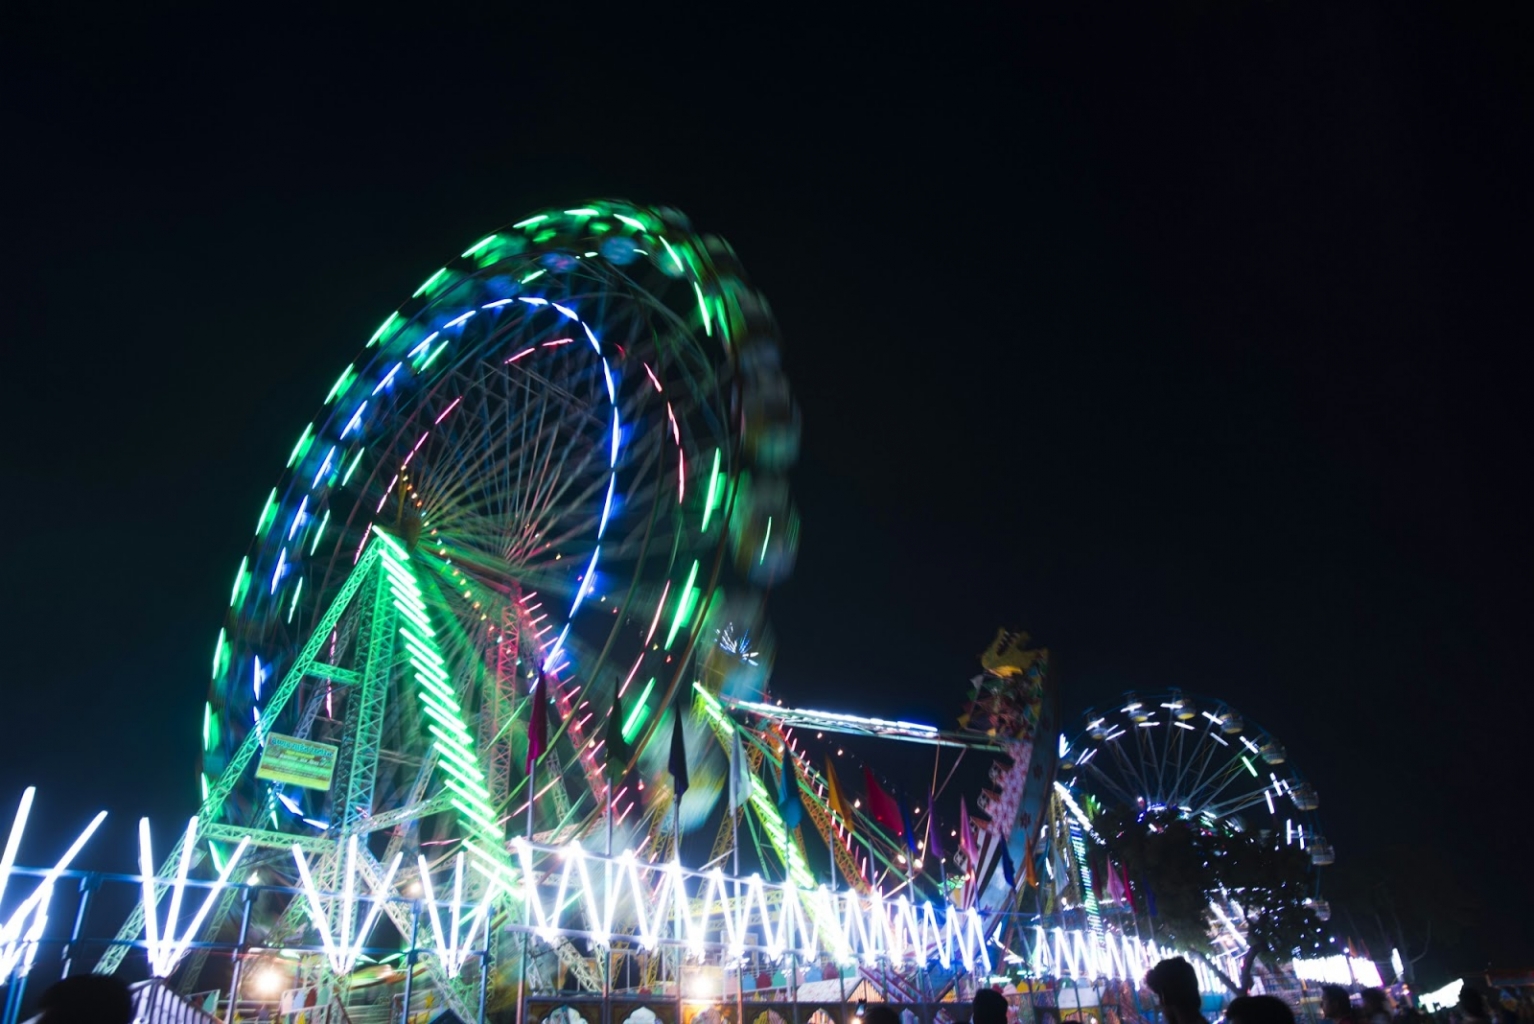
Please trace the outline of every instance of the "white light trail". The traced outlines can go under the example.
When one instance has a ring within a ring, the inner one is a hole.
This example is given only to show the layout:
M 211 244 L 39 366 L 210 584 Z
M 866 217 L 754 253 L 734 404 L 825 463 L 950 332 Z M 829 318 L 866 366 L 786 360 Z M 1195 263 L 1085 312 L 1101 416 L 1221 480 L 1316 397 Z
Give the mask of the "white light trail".
M 57 881 L 106 817 L 106 812 L 102 811 L 88 824 L 53 867 L 46 872 L 33 891 L 0 926 L 0 978 L 9 978 L 18 968 L 23 975 L 30 970 L 47 922 L 47 910 Z M 3 853 L 0 857 L 0 899 L 4 896 L 12 875 L 15 861 L 35 797 L 35 786 L 24 789 Z
M 145 940 L 152 974 L 160 978 L 169 977 L 186 953 L 250 841 L 248 837 L 241 839 L 232 856 L 225 864 L 194 917 L 178 932 L 179 918 L 197 838 L 198 818 L 194 816 L 189 822 L 183 840 L 176 876 L 172 882 L 159 881 L 155 875 L 149 819 L 141 818 L 139 826 L 141 886 L 145 925 Z M 171 897 L 163 927 L 159 919 L 158 904 L 163 888 L 169 886 Z
M 488 932 L 489 913 L 499 893 L 499 882 L 487 873 L 476 863 L 474 867 L 486 876 L 487 888 L 477 907 L 469 917 L 467 933 L 462 932 L 464 854 L 460 852 L 455 856 L 449 929 L 443 928 L 437 900 L 431 881 L 428 864 L 424 856 L 419 858 L 420 876 L 426 899 L 438 959 L 450 977 L 457 977 L 473 953 L 476 935 L 482 927 Z
M 325 907 L 325 902 L 314 883 L 310 867 L 301 847 L 296 843 L 292 849 L 299 871 L 310 917 L 316 928 L 326 955 L 334 971 L 339 975 L 347 975 L 355 967 L 367 939 L 383 910 L 402 856 L 398 852 L 372 890 L 372 904 L 359 927 L 355 927 L 358 837 L 354 833 L 348 841 L 341 895 L 331 897 L 331 909 L 340 920 L 333 922 Z

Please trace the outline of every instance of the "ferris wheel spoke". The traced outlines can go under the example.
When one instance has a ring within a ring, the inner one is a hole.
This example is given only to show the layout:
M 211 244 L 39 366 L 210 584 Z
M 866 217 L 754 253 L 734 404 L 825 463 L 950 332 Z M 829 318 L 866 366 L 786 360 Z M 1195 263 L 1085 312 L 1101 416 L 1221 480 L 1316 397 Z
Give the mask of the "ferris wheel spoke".
M 1181 755 L 1179 771 L 1171 786 L 1176 793 L 1189 795 L 1184 803 L 1191 806 L 1204 784 L 1204 770 L 1206 766 L 1208 754 L 1204 744 L 1199 741 L 1198 737 L 1185 734 L 1178 737 Z

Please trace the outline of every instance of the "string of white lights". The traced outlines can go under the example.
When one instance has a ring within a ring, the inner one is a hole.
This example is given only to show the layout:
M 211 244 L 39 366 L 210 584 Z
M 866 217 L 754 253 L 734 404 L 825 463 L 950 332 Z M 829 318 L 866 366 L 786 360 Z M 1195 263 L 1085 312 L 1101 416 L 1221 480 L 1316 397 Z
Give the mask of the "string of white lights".
M 482 927 L 488 934 L 490 912 L 500 891 L 499 882 L 487 872 L 475 865 L 486 878 L 487 890 L 469 917 L 467 933 L 462 931 L 464 854 L 460 852 L 455 856 L 451 902 L 449 906 L 449 927 L 444 929 L 426 858 L 419 857 L 419 871 L 429 915 L 435 948 L 439 960 L 449 977 L 457 977 L 473 954 L 476 936 Z
M 326 908 L 327 900 L 320 894 L 301 846 L 297 844 L 292 847 L 306 899 L 308 911 L 332 967 L 338 975 L 346 975 L 355 968 L 367 939 L 389 899 L 393 880 L 402 858 L 398 852 L 380 877 L 371 887 L 371 906 L 360 925 L 356 924 L 358 867 L 357 863 L 358 837 L 354 834 L 348 838 L 340 896 L 330 898 L 330 914 Z
M 930 902 L 914 903 L 904 895 L 891 900 L 876 891 L 866 899 L 854 893 L 766 882 L 757 875 L 738 880 L 726 877 L 720 867 L 704 873 L 686 872 L 674 861 L 663 864 L 641 862 L 631 851 L 611 859 L 591 855 L 576 844 L 548 851 L 519 838 L 512 840 L 522 880 L 513 892 L 522 900 L 535 935 L 548 944 L 571 931 L 590 935 L 597 943 L 608 943 L 618 922 L 632 922 L 638 943 L 649 949 L 663 942 L 678 942 L 697 954 L 709 946 L 722 946 L 731 956 L 743 956 L 753 933 L 762 940 L 749 946 L 776 957 L 792 952 L 812 959 L 823 952 L 841 961 L 936 960 L 946 969 L 960 962 L 966 970 L 990 970 L 982 917 L 975 909 L 945 908 L 942 914 Z
M 208 891 L 198 912 L 178 933 L 180 913 L 197 838 L 198 818 L 194 816 L 189 822 L 183 839 L 176 877 L 169 883 L 161 882 L 155 876 L 149 819 L 141 818 L 139 826 L 141 886 L 145 925 L 145 939 L 151 971 L 158 978 L 168 978 L 188 950 L 249 843 L 248 837 L 242 839 Z M 166 884 L 171 889 L 171 897 L 163 927 L 159 919 L 158 902 Z
M 45 872 L 36 887 L 0 926 L 0 978 L 6 978 L 19 969 L 23 975 L 30 970 L 48 920 L 47 911 L 53 895 L 56 882 L 104 820 L 107 812 L 98 813 L 78 836 L 52 868 Z M 27 787 L 23 793 L 4 850 L 0 855 L 0 900 L 4 897 L 14 872 L 15 862 L 35 797 L 35 787 Z

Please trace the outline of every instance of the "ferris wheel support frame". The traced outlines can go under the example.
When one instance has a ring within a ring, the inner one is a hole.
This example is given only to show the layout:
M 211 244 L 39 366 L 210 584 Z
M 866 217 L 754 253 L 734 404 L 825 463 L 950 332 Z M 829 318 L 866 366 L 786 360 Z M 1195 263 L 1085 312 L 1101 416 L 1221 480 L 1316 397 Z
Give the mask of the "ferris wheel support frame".
M 263 745 L 265 730 L 251 729 L 204 800 L 192 840 L 194 862 L 201 862 L 204 842 L 249 840 L 253 845 L 286 850 L 297 848 L 321 857 L 315 873 L 328 878 L 340 869 L 340 851 L 350 836 L 376 833 L 455 808 L 449 790 L 375 816 L 371 812 L 383 723 L 393 678 L 410 664 L 396 665 L 394 638 L 407 620 L 390 577 L 392 560 L 409 556 L 384 550 L 394 543 L 380 533 L 367 547 L 269 702 L 268 715 L 274 719 L 285 708 L 306 676 L 335 680 L 344 672 L 354 678 L 359 699 L 350 703 L 339 764 L 344 774 L 335 787 L 343 794 L 339 826 L 323 837 L 295 835 L 221 821 L 226 801 Z M 319 662 L 316 657 L 348 608 L 360 603 L 362 666 L 352 670 Z M 99 974 L 115 973 L 144 927 L 145 907 L 138 903 L 93 971 Z M 428 972 L 448 1003 L 461 1015 L 473 1014 L 475 993 L 444 970 L 435 958 L 427 958 Z M 402 934 L 410 934 L 413 910 L 390 899 L 383 910 Z M 358 845 L 364 879 L 371 885 L 384 876 L 384 867 L 364 844 Z M 162 863 L 156 878 L 166 882 L 176 874 L 186 839 L 184 834 Z M 469 846 L 482 857 L 497 856 L 497 867 L 510 870 L 504 849 L 499 843 L 490 850 Z M 422 773 L 429 776 L 435 757 L 429 754 Z
M 369 545 L 316 627 L 269 701 L 269 717 L 273 717 L 285 707 L 304 678 L 311 674 L 322 646 L 357 592 L 376 567 L 381 555 L 376 545 Z M 200 846 L 209 825 L 221 818 L 225 802 L 262 745 L 260 730 L 251 730 L 244 738 L 218 779 L 211 784 L 197 815 L 199 826 L 193 842 Z M 144 907 L 140 904 L 135 907 L 118 933 L 115 941 L 102 956 L 93 970 L 98 974 L 114 974 L 144 926 Z M 158 880 L 169 881 L 175 874 L 185 841 L 184 834 L 171 848 L 157 874 Z M 292 845 L 293 837 L 272 832 L 282 836 L 283 845 Z M 198 849 L 193 852 L 194 863 L 200 863 L 203 853 Z

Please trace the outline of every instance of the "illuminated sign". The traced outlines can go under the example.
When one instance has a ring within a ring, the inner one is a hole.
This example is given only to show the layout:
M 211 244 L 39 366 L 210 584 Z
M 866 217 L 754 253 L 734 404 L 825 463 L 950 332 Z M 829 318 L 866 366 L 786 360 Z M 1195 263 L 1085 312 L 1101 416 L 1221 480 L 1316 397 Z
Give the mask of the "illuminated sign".
M 257 778 L 309 789 L 326 790 L 330 788 L 339 748 L 333 745 L 275 733 L 267 734 L 266 742 L 256 774 Z

